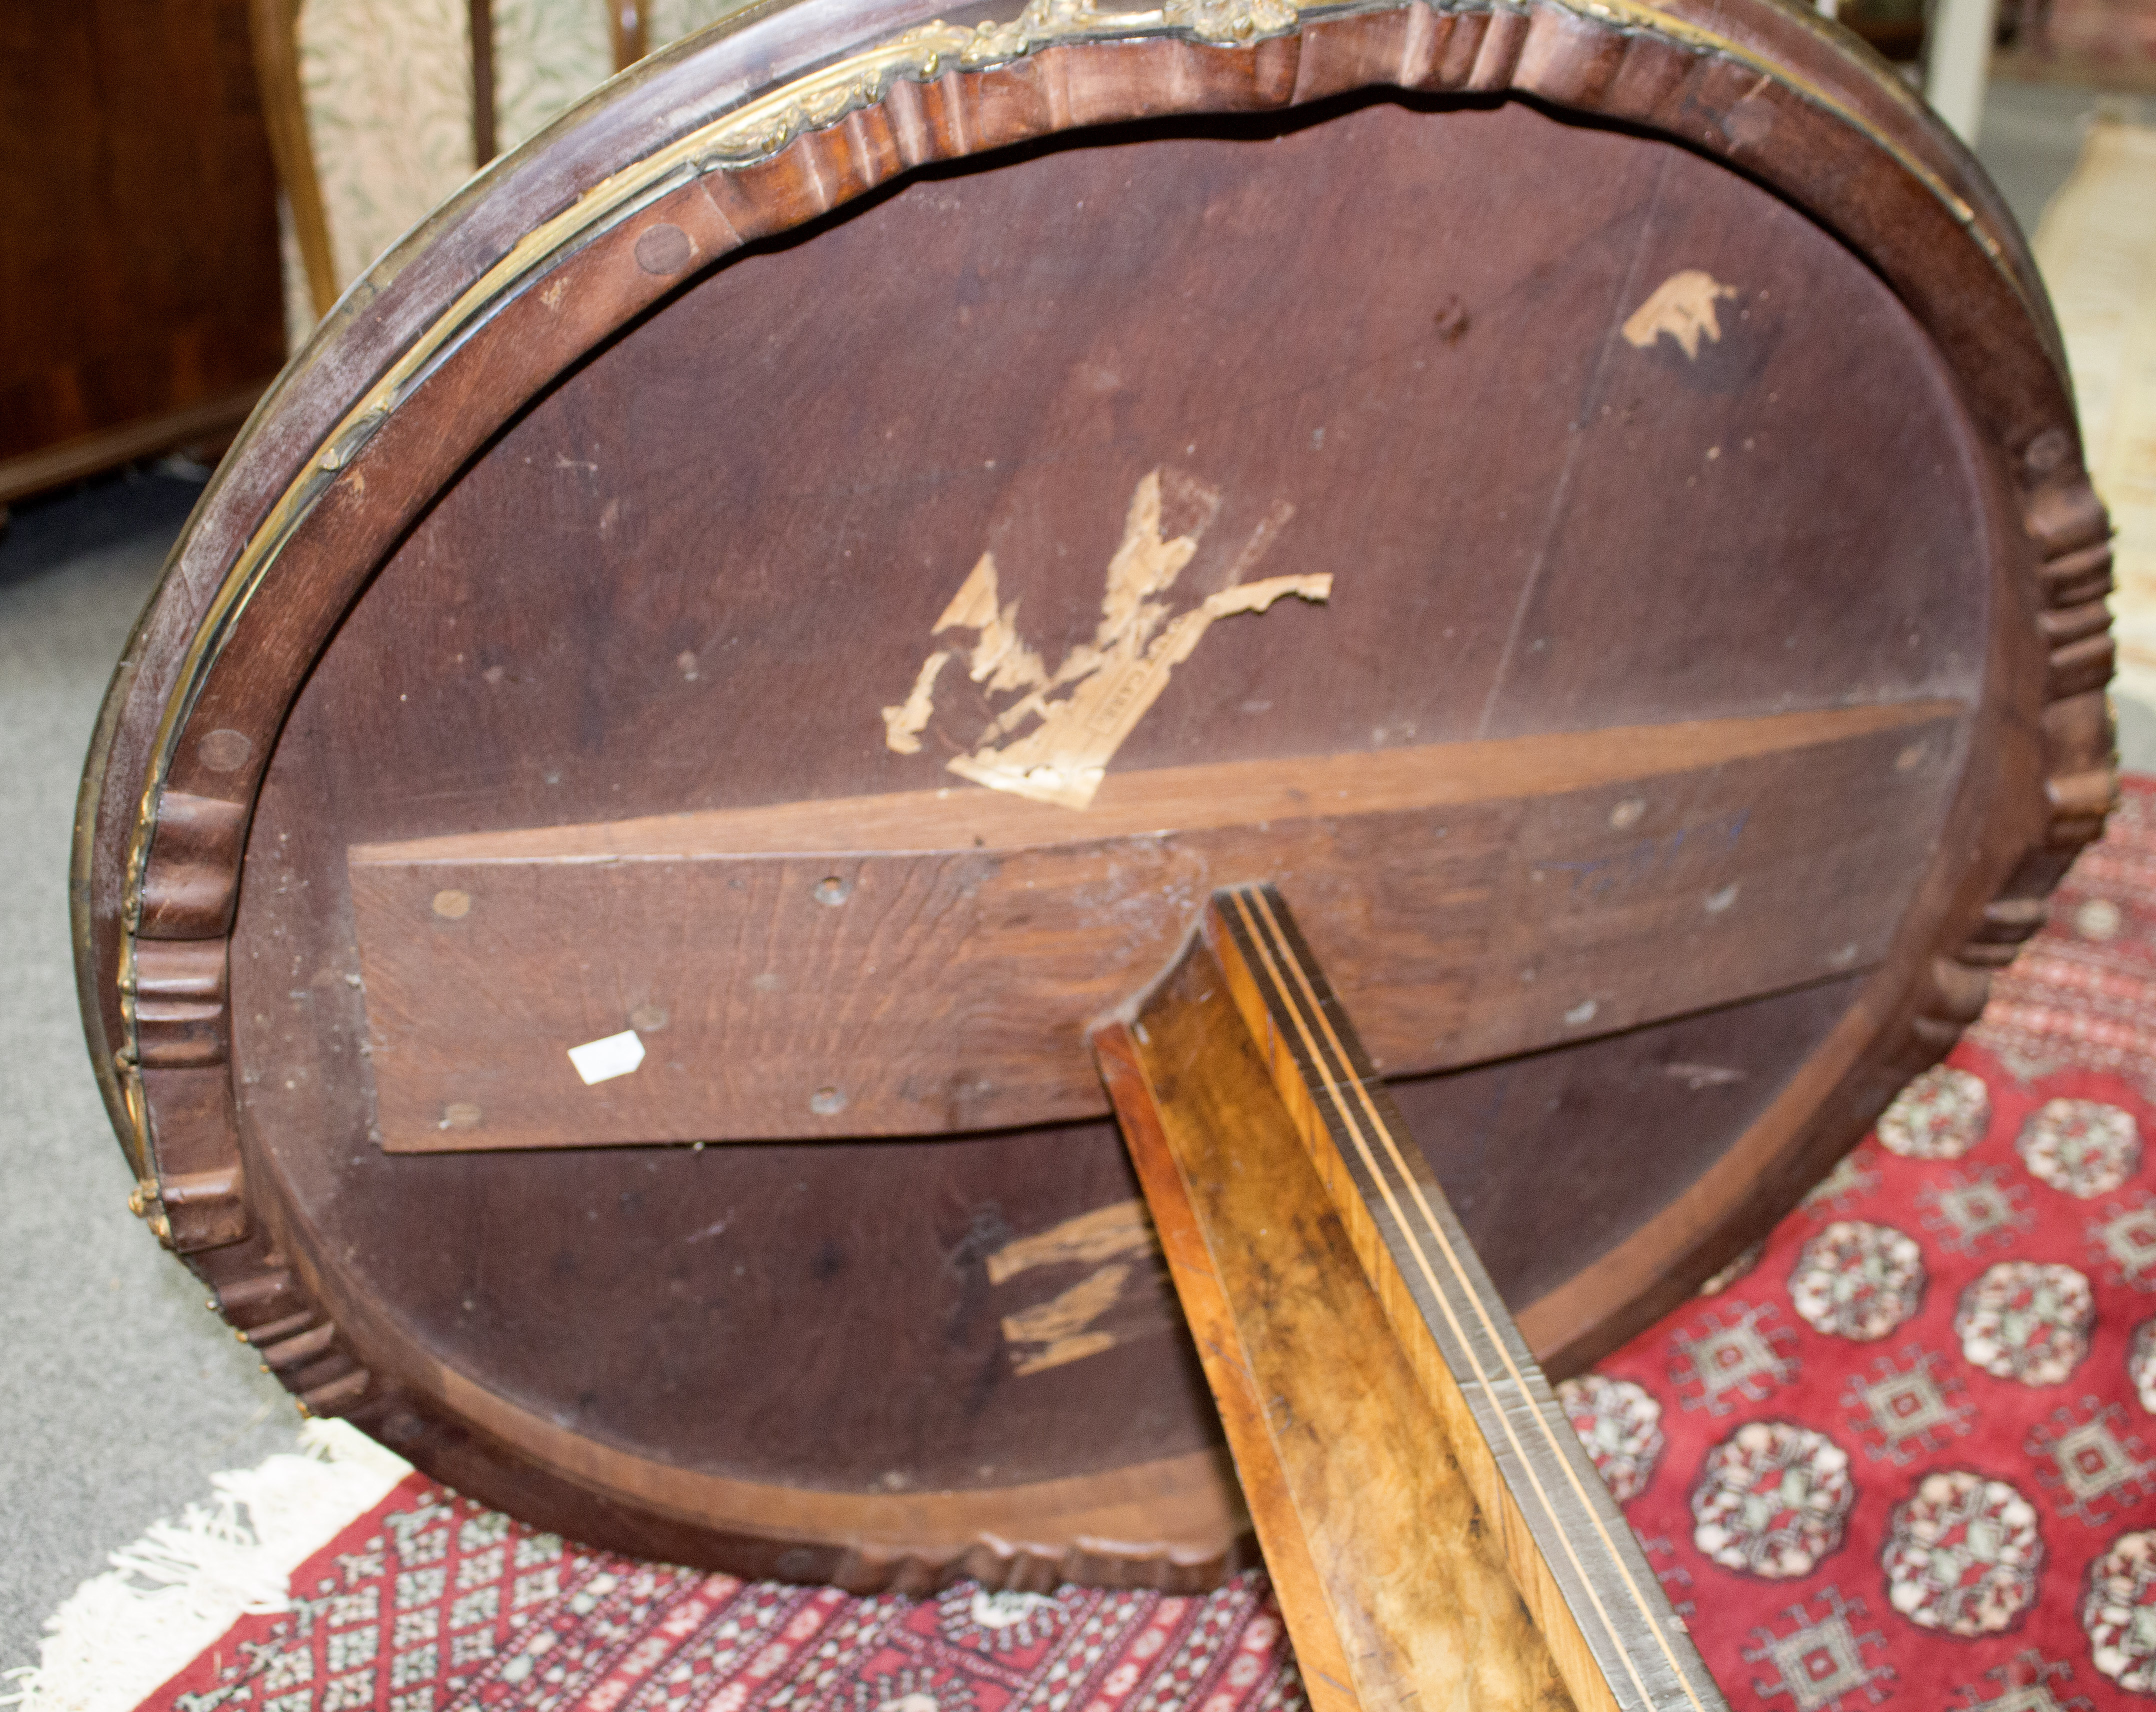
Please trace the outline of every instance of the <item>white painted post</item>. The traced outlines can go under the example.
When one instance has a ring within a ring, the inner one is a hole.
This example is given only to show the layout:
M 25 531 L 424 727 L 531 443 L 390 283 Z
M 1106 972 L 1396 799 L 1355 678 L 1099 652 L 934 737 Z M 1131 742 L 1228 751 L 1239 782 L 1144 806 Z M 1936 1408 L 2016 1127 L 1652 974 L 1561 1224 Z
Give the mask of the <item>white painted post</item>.
M 1930 105 L 1968 146 L 1975 146 L 1985 91 L 1999 0 L 1938 0 L 1927 53 L 1925 95 Z

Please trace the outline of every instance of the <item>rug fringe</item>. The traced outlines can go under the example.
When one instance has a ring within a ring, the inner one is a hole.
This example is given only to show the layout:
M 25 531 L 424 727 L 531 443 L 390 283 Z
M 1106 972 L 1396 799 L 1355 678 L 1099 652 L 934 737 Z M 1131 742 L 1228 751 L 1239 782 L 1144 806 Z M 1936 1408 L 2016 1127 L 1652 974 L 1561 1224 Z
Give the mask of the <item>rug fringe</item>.
M 211 1504 L 188 1506 L 178 1520 L 154 1523 L 141 1539 L 110 1556 L 110 1570 L 87 1581 L 47 1621 L 39 1663 L 18 1674 L 13 1691 L 0 1700 L 24 1712 L 129 1712 L 244 1616 L 285 1610 L 290 1571 L 385 1496 L 410 1471 L 410 1465 L 343 1422 L 309 1420 L 300 1428 L 298 1453 L 274 1454 L 256 1468 L 214 1474 Z

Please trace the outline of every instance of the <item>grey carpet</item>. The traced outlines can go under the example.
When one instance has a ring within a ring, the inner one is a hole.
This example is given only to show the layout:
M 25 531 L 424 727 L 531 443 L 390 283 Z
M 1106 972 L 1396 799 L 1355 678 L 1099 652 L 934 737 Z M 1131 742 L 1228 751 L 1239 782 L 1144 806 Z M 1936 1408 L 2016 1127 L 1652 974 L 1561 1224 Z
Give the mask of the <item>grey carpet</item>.
M 291 1448 L 296 1421 L 292 1402 L 204 1307 L 204 1293 L 126 1209 L 131 1182 L 90 1071 L 76 1010 L 66 893 L 71 819 L 82 761 L 106 682 L 128 631 L 198 490 L 189 481 L 155 475 L 113 480 L 18 511 L 0 545 L 0 1346 L 7 1351 L 0 1408 L 0 1670 L 34 1662 L 42 1622 L 65 1595 L 153 1521 L 208 1497 L 208 1474 Z
M 2032 238 L 2044 208 L 2076 164 L 2087 126 L 2098 115 L 2139 124 L 2156 124 L 2156 96 L 2102 93 L 2071 85 L 1996 83 L 1989 90 L 1979 130 L 1977 154 L 2024 228 Z

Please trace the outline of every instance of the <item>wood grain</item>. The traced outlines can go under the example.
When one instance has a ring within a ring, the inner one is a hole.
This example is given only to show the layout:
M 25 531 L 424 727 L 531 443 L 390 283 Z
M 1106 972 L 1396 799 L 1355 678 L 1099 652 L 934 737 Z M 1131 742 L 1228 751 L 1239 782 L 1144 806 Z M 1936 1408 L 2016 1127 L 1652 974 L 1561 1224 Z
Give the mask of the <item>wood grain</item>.
M 614 70 L 618 73 L 632 66 L 649 52 L 649 22 L 646 12 L 646 0 L 602 0 Z
M 274 176 L 249 56 L 246 0 L 164 0 L 142 4 L 101 3 L 54 8 L 14 4 L 0 14 L 0 504 L 188 442 L 218 439 L 235 427 L 284 361 Z
M 1106 1025 L 1093 1039 L 1196 1339 L 1312 1704 L 1322 1709 L 1565 1709 L 1572 1704 L 1520 1600 L 1440 1422 L 1399 1350 L 1338 1220 L 1206 951 L 1201 948 L 1177 968 L 1132 1023 Z
M 353 848 L 349 864 L 383 1145 L 411 1151 L 988 1129 L 1085 1117 L 1101 1110 L 1082 1035 L 1186 935 L 1209 884 L 1269 870 L 1303 908 L 1391 1074 L 1416 1074 L 1592 1037 L 1871 966 L 1883 954 L 1937 824 L 1958 727 L 1950 706 L 1928 703 L 1114 775 L 1094 808 L 1072 812 L 975 788 Z M 649 1034 L 636 1071 L 587 1088 L 567 1049 L 634 1028 Z
M 1484 802 L 1548 797 L 1735 763 L 1887 731 L 1904 731 L 1903 746 L 1940 737 L 1936 724 L 1962 711 L 1953 701 L 1927 700 L 1716 720 L 1562 731 L 1490 741 L 1204 763 L 1111 774 L 1088 808 L 1075 810 L 965 785 L 871 797 L 855 797 L 359 844 L 349 853 L 353 865 L 601 862 L 757 855 L 937 853 L 961 849 L 1018 850 L 1222 829 L 1255 823 L 1396 813 Z
M 497 108 L 495 68 L 495 36 L 492 0 L 467 0 L 467 34 L 470 65 L 472 150 L 475 169 L 484 167 L 496 154 Z
M 0 505 L 179 447 L 223 444 L 244 423 L 262 395 L 263 385 L 252 382 L 225 394 L 75 437 L 11 458 L 0 459 Z
M 1723 1701 L 1486 1275 L 1278 893 L 1260 884 L 1216 893 L 1204 925 L 1223 996 L 1240 1016 L 1405 1358 L 1502 1542 L 1505 1559 L 1573 1698 L 1584 1706 L 1722 1709 Z M 1148 1028 L 1162 994 L 1141 1008 L 1137 1026 Z
M 297 0 L 249 0 L 254 59 L 270 146 L 288 208 L 311 306 L 317 319 L 328 315 L 339 295 L 331 235 L 300 85 Z

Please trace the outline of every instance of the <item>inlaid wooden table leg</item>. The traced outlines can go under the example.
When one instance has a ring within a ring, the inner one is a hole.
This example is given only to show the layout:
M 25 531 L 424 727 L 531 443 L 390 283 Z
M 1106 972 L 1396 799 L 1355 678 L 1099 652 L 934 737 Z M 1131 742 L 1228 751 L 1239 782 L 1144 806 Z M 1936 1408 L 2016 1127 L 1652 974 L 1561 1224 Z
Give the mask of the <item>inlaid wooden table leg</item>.
M 1218 964 L 1197 946 L 1137 1022 L 1104 1028 L 1094 1039 L 1225 1430 L 1311 1699 L 1318 1712 L 1395 1712 L 1397 1708 L 1568 1708 L 1548 1649 L 1528 1618 L 1439 1422 L 1390 1329 L 1261 1060 L 1226 997 Z
M 1276 892 L 1255 885 L 1215 893 L 1197 939 L 1160 982 L 1092 1040 L 1215 1397 L 1313 1702 L 1322 1709 L 1563 1706 L 1717 1709 L 1724 1704 L 1581 1448 Z

